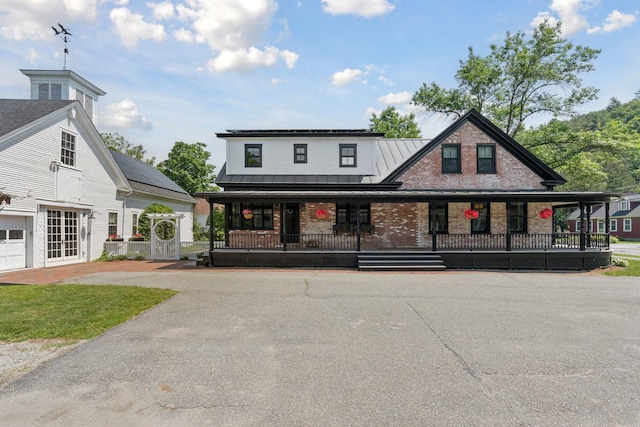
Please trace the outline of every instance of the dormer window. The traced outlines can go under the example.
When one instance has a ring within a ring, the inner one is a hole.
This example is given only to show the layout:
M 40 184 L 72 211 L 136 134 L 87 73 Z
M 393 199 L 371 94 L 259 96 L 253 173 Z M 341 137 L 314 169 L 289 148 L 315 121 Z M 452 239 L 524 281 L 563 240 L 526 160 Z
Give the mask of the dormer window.
M 629 205 L 627 200 L 622 200 L 620 203 L 620 210 L 625 211 L 629 210 Z
M 294 144 L 294 163 L 307 163 L 307 144 Z
M 245 144 L 245 167 L 262 167 L 262 144 Z
M 340 167 L 357 167 L 357 144 L 340 144 L 339 148 L 340 152 Z

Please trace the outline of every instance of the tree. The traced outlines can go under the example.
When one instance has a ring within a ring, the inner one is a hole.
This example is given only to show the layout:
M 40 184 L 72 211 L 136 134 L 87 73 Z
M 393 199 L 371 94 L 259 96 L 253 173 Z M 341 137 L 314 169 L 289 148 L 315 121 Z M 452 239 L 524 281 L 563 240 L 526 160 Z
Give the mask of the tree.
M 460 62 L 460 67 L 455 76 L 459 87 L 452 89 L 442 88 L 434 82 L 429 85 L 424 84 L 413 96 L 413 103 L 424 108 L 426 112 L 440 113 L 457 119 L 473 107 L 487 117 L 508 134 L 513 137 L 524 128 L 524 122 L 533 115 L 544 113 L 557 117 L 573 115 L 576 107 L 596 98 L 597 88 L 583 87 L 580 75 L 593 70 L 592 62 L 601 51 L 574 45 L 561 37 L 561 22 L 552 27 L 547 20 L 536 28 L 529 37 L 525 32 L 507 33 L 502 45 L 491 44 L 489 54 L 483 57 L 474 53 L 473 47 L 469 47 L 468 59 Z
M 110 133 L 101 133 L 100 135 L 108 149 L 116 151 L 134 158 L 139 161 L 143 161 L 148 164 L 153 165 L 155 162 L 155 157 L 148 159 L 144 159 L 146 151 L 142 145 L 134 146 L 123 137 L 117 133 L 112 134 Z
M 170 151 L 167 159 L 159 163 L 157 167 L 160 171 L 175 182 L 182 188 L 192 195 L 197 192 L 206 191 L 213 191 L 218 188 L 214 185 L 215 176 L 214 172 L 215 166 L 207 163 L 210 156 L 209 152 L 205 150 L 206 146 L 204 143 L 198 142 L 190 144 L 178 140 Z
M 369 127 L 372 131 L 384 133 L 385 138 L 421 138 L 421 133 L 415 120 L 415 116 L 413 113 L 403 116 L 397 111 L 395 107 L 391 106 L 381 112 L 379 117 L 374 113 L 370 119 L 371 123 Z

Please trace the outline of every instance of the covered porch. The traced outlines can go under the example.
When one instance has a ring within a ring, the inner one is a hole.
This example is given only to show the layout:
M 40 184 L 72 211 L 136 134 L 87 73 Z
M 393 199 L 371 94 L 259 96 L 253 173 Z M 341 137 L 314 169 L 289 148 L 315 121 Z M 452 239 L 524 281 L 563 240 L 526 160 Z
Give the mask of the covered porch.
M 215 230 L 210 229 L 210 245 L 207 263 L 211 267 L 324 267 L 357 268 L 362 266 L 364 258 L 387 253 L 387 260 L 411 259 L 420 254 L 438 258 L 446 268 L 586 270 L 610 265 L 608 219 L 604 230 L 597 233 L 584 229 L 579 233 L 562 232 L 553 228 L 553 216 L 558 207 L 580 208 L 585 221 L 589 221 L 590 205 L 607 204 L 619 195 L 611 193 L 587 192 L 577 193 L 540 191 L 518 192 L 458 191 L 395 191 L 237 191 L 197 194 L 207 199 L 210 205 L 210 223 L 213 224 L 213 203 L 224 204 L 226 218 L 223 242 L 214 242 Z

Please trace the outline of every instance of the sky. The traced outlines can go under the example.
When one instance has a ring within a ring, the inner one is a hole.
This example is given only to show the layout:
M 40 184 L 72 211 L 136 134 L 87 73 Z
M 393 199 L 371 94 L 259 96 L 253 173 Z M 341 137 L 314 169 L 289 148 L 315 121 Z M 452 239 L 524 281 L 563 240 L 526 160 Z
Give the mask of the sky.
M 455 74 L 471 45 L 477 54 L 487 54 L 491 43 L 501 44 L 507 32 L 528 31 L 544 19 L 563 22 L 563 36 L 576 44 L 602 49 L 593 72 L 583 75 L 583 83 L 600 89 L 598 100 L 580 107 L 582 113 L 605 108 L 612 96 L 626 103 L 640 87 L 640 2 L 633 0 L 321 0 L 1 0 L 0 5 L 0 98 L 29 99 L 29 80 L 18 69 L 62 69 L 64 65 L 64 43 L 50 27 L 60 23 L 71 31 L 67 67 L 108 93 L 99 99 L 97 129 L 103 133 L 119 133 L 134 145 L 143 144 L 148 157 L 164 160 L 176 141 L 205 143 L 211 155 L 210 162 L 221 168 L 225 160 L 225 145 L 215 134 L 231 129 L 360 129 L 369 127 L 371 115 L 394 105 L 402 114 L 415 113 L 424 138 L 432 138 L 449 124 L 436 116 L 427 116 L 410 104 L 411 96 L 425 83 L 435 82 L 446 88 L 456 87 Z

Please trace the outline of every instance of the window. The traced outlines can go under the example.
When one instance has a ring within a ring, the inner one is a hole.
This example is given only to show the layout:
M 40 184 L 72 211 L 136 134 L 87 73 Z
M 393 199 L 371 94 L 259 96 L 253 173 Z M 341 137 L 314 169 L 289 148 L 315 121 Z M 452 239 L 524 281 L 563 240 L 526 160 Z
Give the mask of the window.
M 307 144 L 294 144 L 294 163 L 307 163 Z
M 580 220 L 576 220 L 576 232 L 580 232 L 582 228 L 581 223 L 581 221 Z
M 492 145 L 477 145 L 477 174 L 496 174 L 495 149 L 495 145 L 491 144 Z
M 75 136 L 63 131 L 61 139 L 61 156 L 60 160 L 63 164 L 71 166 L 76 166 L 76 149 Z
M 605 231 L 605 225 L 604 221 L 598 220 L 597 223 L 597 227 L 598 233 L 604 233 Z
M 611 221 L 610 219 L 610 231 L 615 232 L 617 231 L 617 221 L 616 219 L 612 219 Z
M 226 211 L 230 212 L 227 220 L 229 229 L 257 229 L 261 230 L 274 228 L 273 215 L 273 204 L 249 203 L 234 203 L 226 206 Z M 242 212 L 247 209 L 251 211 L 251 218 L 247 218 Z
M 6 240 L 7 236 L 7 231 L 5 230 L 0 230 L 0 240 Z
M 632 222 L 630 218 L 627 218 L 623 219 L 623 230 L 624 232 L 628 232 L 632 231 Z
M 629 210 L 629 205 L 627 200 L 622 200 L 620 203 L 620 210 L 625 211 Z
M 262 167 L 262 144 L 245 144 L 245 167 Z
M 475 209 L 479 214 L 478 218 L 471 220 L 471 229 L 472 233 L 490 233 L 490 220 L 489 203 L 472 203 L 472 209 Z
M 527 233 L 527 202 L 510 202 L 509 205 L 509 226 L 510 232 L 515 233 Z
M 370 225 L 370 204 L 360 204 L 359 214 L 357 211 L 357 207 L 355 203 L 347 203 L 345 204 L 336 204 L 336 225 L 357 225 L 358 214 L 359 216 L 361 225 Z
M 117 230 L 118 214 L 115 212 L 109 212 L 108 217 L 108 236 L 115 236 L 118 234 Z
M 461 173 L 460 152 L 460 144 L 452 144 L 448 145 L 442 145 L 442 173 Z
M 339 148 L 340 152 L 340 167 L 357 167 L 357 144 L 340 144 Z
M 429 220 L 429 231 L 432 235 L 434 228 L 434 219 L 433 214 L 435 210 L 435 231 L 438 233 L 448 233 L 448 203 L 430 203 L 429 206 L 430 211 Z
M 132 236 L 135 236 L 137 233 L 138 235 L 138 215 L 137 213 L 133 213 L 132 216 Z

